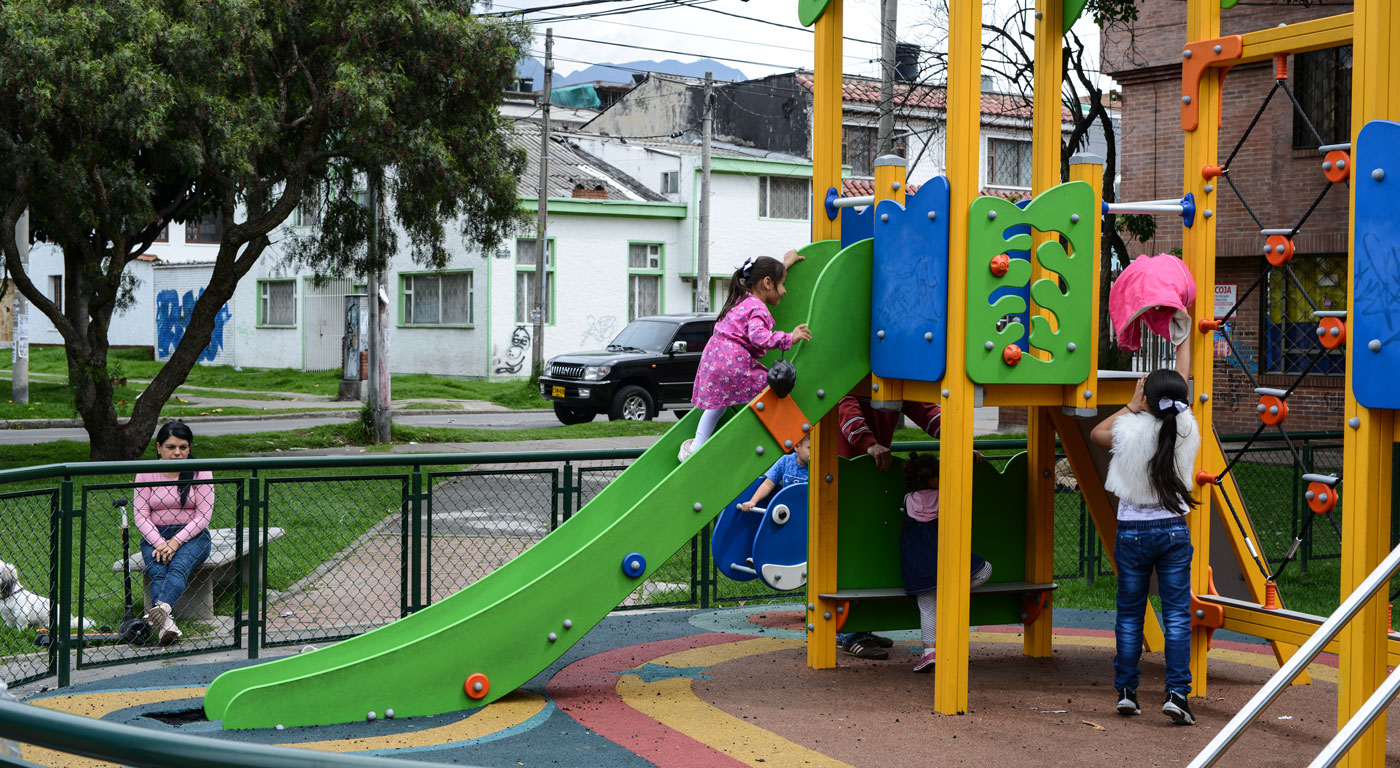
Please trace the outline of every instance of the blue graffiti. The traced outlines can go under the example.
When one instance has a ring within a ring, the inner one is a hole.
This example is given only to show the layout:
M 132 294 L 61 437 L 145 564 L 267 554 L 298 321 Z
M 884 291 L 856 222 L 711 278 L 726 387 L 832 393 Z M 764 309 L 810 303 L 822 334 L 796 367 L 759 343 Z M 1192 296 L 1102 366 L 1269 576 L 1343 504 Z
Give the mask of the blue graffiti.
M 1248 372 L 1257 370 L 1257 352 L 1252 346 L 1242 341 L 1231 338 L 1233 345 L 1233 351 L 1225 357 L 1225 362 L 1230 366 L 1242 371 Z M 1227 336 L 1217 329 L 1214 333 L 1216 342 L 1227 342 Z
M 200 288 L 198 296 L 192 291 L 186 291 L 182 298 L 175 289 L 167 289 L 159 292 L 156 298 L 156 323 L 157 327 L 156 354 L 157 359 L 168 359 L 182 339 L 187 328 L 199 295 L 203 296 L 204 288 Z M 231 318 L 231 313 L 226 303 L 217 314 L 209 343 L 200 354 L 198 360 L 202 362 L 214 362 L 222 349 L 225 323 Z

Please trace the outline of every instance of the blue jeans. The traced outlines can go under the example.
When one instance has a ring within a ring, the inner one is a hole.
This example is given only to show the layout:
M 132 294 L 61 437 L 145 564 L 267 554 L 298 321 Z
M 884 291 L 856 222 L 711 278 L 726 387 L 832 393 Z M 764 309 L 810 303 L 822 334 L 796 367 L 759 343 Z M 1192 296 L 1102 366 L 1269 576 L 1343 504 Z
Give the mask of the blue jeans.
M 855 642 L 868 639 L 874 636 L 874 633 L 868 632 L 843 632 L 837 633 L 836 639 L 839 646 L 848 646 Z
M 1192 680 L 1189 667 L 1191 638 L 1190 617 L 1190 567 L 1194 551 L 1184 518 L 1146 521 L 1119 521 L 1114 552 L 1118 571 L 1117 612 L 1115 625 L 1116 651 L 1114 661 L 1116 689 L 1137 689 L 1140 676 L 1139 662 L 1142 654 L 1144 618 L 1151 574 L 1156 570 L 1165 639 L 1166 691 L 1189 695 Z
M 207 529 L 179 547 L 169 563 L 158 563 L 154 557 L 154 548 L 142 537 L 140 545 L 150 584 L 152 602 L 164 602 L 173 607 L 185 590 L 192 572 L 209 557 L 211 550 L 211 538 Z M 183 529 L 183 525 L 157 526 L 158 532 L 163 539 L 170 539 Z

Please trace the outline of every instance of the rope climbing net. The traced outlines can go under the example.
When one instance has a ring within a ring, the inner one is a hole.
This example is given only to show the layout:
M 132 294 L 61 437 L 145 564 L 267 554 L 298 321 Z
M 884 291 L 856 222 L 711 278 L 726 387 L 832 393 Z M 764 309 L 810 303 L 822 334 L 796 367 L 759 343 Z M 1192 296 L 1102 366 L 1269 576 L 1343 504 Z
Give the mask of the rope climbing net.
M 1288 399 L 1302 382 L 1330 353 L 1344 348 L 1346 341 L 1346 312 L 1320 308 L 1291 265 L 1295 250 L 1295 238 L 1335 185 L 1349 185 L 1351 167 L 1350 144 L 1326 144 L 1288 82 L 1287 55 L 1276 56 L 1274 84 L 1223 163 L 1202 168 L 1207 193 L 1213 191 L 1211 185 L 1223 179 L 1259 230 L 1267 266 L 1220 319 L 1200 322 L 1202 332 L 1214 331 L 1226 344 L 1229 356 L 1260 398 L 1256 407 L 1260 423 L 1250 438 L 1235 450 L 1220 474 L 1203 473 L 1197 480 L 1203 484 L 1221 484 L 1268 427 L 1274 427 L 1291 453 L 1294 466 L 1308 484 L 1304 496 L 1312 513 L 1297 531 L 1286 554 L 1275 568 L 1249 535 L 1250 528 L 1244 525 L 1229 492 L 1221 495 L 1266 585 L 1266 607 L 1277 607 L 1276 580 L 1297 555 L 1317 518 L 1326 518 L 1340 538 L 1341 528 L 1332 512 L 1336 507 L 1340 474 L 1311 474 L 1285 424 L 1289 409 Z M 1281 92 L 1290 100 L 1294 114 L 1326 155 L 1321 166 L 1324 178 L 1319 193 L 1295 224 L 1285 227 L 1270 227 L 1261 219 L 1231 175 L 1231 166 L 1275 96 Z M 1275 274 L 1281 274 L 1307 303 L 1316 322 L 1317 344 L 1305 351 L 1306 363 L 1286 389 L 1260 386 L 1233 338 L 1231 321 L 1251 294 Z

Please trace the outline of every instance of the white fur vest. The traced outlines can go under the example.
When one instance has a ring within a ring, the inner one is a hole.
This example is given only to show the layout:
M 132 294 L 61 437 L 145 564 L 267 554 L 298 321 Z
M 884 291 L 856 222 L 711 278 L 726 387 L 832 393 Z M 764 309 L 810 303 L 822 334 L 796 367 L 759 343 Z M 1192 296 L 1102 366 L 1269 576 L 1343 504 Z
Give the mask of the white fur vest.
M 1124 501 L 1142 506 L 1163 504 L 1152 487 L 1147 470 L 1155 451 L 1161 426 L 1160 420 L 1148 412 L 1120 414 L 1112 426 L 1113 439 L 1105 489 Z M 1191 488 L 1194 460 L 1201 444 L 1201 434 L 1189 410 L 1176 415 L 1177 438 L 1175 448 L 1175 466 L 1178 476 L 1187 488 Z

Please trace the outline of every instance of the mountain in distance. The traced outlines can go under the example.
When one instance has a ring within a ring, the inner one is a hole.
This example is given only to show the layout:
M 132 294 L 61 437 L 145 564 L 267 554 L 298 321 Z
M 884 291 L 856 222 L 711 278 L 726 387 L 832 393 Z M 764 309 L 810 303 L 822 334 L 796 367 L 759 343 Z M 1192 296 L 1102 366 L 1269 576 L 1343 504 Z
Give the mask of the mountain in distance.
M 748 79 L 741 71 L 710 59 L 704 59 L 694 62 L 683 62 L 672 59 L 657 62 L 651 60 L 622 62 L 616 65 L 592 65 L 567 75 L 561 75 L 556 67 L 552 86 L 556 88 L 572 84 L 596 81 L 628 83 L 633 80 L 633 71 L 640 70 L 698 78 L 702 78 L 708 70 L 717 81 L 739 81 Z M 518 78 L 532 78 L 534 90 L 542 89 L 544 68 L 540 59 L 528 58 L 519 63 L 517 69 Z

